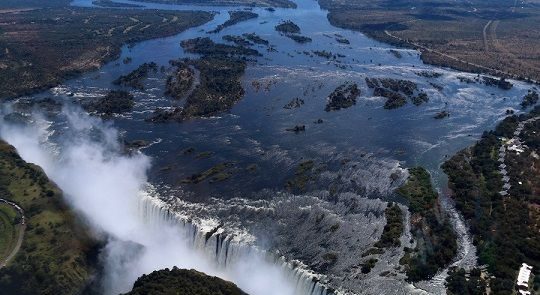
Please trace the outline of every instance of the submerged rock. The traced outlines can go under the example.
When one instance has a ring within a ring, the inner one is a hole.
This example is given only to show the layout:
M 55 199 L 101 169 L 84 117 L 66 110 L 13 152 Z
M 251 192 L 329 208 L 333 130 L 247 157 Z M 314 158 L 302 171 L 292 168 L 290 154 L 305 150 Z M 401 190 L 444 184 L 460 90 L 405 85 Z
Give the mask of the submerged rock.
M 304 100 L 297 97 L 295 98 L 293 98 L 290 102 L 286 104 L 283 108 L 288 109 L 298 108 L 305 103 Z
M 297 133 L 302 132 L 304 132 L 306 130 L 305 125 L 296 125 L 296 126 L 291 128 L 287 128 L 286 131 L 289 131 Z

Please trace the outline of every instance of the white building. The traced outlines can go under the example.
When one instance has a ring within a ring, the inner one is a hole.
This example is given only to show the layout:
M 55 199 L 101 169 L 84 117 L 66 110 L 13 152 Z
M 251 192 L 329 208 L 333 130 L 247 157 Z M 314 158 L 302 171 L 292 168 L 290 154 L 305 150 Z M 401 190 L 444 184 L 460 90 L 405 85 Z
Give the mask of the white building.
M 526 263 L 522 263 L 522 265 L 519 271 L 518 277 L 517 280 L 517 285 L 524 288 L 529 289 L 528 284 L 532 269 L 532 266 L 527 265 Z M 531 294 L 529 293 L 525 293 L 519 292 L 522 294 Z

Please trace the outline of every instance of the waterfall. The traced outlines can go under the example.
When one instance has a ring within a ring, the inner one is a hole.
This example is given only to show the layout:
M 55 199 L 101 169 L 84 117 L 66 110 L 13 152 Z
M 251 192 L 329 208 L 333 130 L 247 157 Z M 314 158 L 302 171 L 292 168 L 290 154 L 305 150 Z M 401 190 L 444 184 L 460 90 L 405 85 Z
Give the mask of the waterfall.
M 168 204 L 162 200 L 147 193 L 142 193 L 139 203 L 139 213 L 144 222 L 158 229 L 160 225 L 172 225 L 178 228 L 180 233 L 185 239 L 189 246 L 204 253 L 207 257 L 211 258 L 218 268 L 225 269 L 238 262 L 244 257 L 251 255 L 258 255 L 269 262 L 279 266 L 288 279 L 295 284 L 295 294 L 302 295 L 327 295 L 338 294 L 338 292 L 328 288 L 320 281 L 325 277 L 310 270 L 301 261 L 287 261 L 283 256 L 263 250 L 256 246 L 245 242 L 231 234 L 227 234 L 218 221 L 209 221 L 208 224 L 197 224 L 191 220 L 186 216 L 172 210 Z

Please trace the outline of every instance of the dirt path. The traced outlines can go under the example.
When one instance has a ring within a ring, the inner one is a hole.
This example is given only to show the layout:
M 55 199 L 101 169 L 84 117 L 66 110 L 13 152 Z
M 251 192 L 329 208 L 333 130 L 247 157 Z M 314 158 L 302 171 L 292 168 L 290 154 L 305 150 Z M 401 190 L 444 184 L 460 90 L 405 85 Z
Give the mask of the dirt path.
M 0 261 L 0 269 L 6 266 L 16 255 L 20 249 L 22 244 L 26 227 L 26 218 L 23 210 L 20 206 L 15 203 L 5 199 L 0 198 L 0 202 L 7 204 L 13 207 L 21 216 L 21 223 L 22 224 L 18 225 L 19 229 L 19 233 L 16 245 L 15 246 L 10 253 L 4 260 Z
M 492 23 L 494 21 L 490 20 L 489 20 L 485 26 L 483 28 L 483 40 L 484 48 L 485 52 L 488 52 L 489 50 L 488 42 L 487 31 L 489 27 Z

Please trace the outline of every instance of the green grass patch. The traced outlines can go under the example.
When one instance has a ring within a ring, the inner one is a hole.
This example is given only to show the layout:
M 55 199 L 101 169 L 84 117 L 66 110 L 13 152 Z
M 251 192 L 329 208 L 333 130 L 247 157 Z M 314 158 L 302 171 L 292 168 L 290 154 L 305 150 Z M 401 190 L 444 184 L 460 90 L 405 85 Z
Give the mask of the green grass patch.
M 0 289 L 7 294 L 75 294 L 80 293 L 90 281 L 93 270 L 93 264 L 97 247 L 94 241 L 86 234 L 86 230 L 74 217 L 63 201 L 61 193 L 54 183 L 50 181 L 39 167 L 25 162 L 18 155 L 15 149 L 0 140 L 0 194 L 20 205 L 24 210 L 27 221 L 27 226 L 21 248 L 13 260 L 5 267 L 0 270 Z M 13 222 L 13 212 L 5 214 L 3 209 L 0 214 L 8 216 L 7 220 Z
M 397 247 L 401 246 L 400 238 L 402 234 L 404 229 L 403 220 L 403 214 L 401 210 L 397 204 L 391 203 L 385 210 L 385 215 L 387 223 L 384 228 L 380 240 L 373 246 L 380 248 L 393 247 Z
M 406 184 L 398 189 L 398 193 L 404 197 L 409 201 L 409 208 L 412 214 L 428 210 L 434 206 L 438 196 L 437 192 L 433 189 L 429 173 L 423 167 L 416 167 L 409 169 L 410 175 Z

